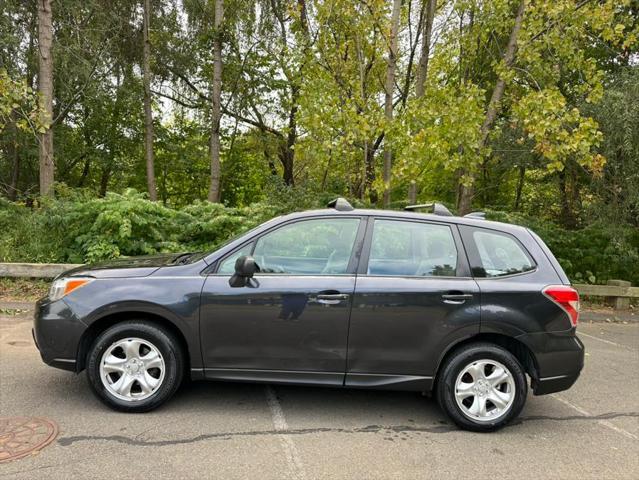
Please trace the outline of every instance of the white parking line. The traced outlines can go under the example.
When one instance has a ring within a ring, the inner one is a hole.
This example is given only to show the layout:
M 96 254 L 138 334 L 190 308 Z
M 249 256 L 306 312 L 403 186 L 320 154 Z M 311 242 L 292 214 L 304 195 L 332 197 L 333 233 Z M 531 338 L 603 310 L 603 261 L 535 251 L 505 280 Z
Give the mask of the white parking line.
M 606 420 L 598 420 L 598 423 L 627 437 L 628 438 L 636 440 L 639 438 L 634 434 L 622 428 L 617 426 L 610 422 Z M 564 404 L 576 411 L 582 415 L 588 417 L 592 417 L 592 414 L 591 414 L 582 408 L 555 394 L 549 395 Z
M 304 480 L 306 477 L 305 470 L 298 451 L 290 435 L 283 433 L 278 436 L 280 439 L 291 474 L 292 478 L 296 480 Z M 265 389 L 267 402 L 271 413 L 273 425 L 276 431 L 280 432 L 284 432 L 288 431 L 288 425 L 279 401 L 273 388 L 267 385 Z
M 605 343 L 615 346 L 634 351 L 632 348 L 626 345 L 621 344 L 617 343 L 607 340 L 588 334 L 579 331 L 577 336 L 582 336 L 596 340 Z

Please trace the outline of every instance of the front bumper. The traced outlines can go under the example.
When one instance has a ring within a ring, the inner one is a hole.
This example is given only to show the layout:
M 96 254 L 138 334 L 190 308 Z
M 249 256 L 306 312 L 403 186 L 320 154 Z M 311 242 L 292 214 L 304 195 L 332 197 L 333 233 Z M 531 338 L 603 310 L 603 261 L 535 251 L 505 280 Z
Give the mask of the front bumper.
M 85 324 L 78 319 L 63 299 L 52 302 L 46 297 L 41 299 L 36 303 L 34 317 L 34 326 L 32 330 L 34 341 L 44 362 L 49 365 L 58 368 L 71 371 L 77 371 L 76 363 L 78 348 L 82 335 L 87 328 Z
M 532 388 L 535 395 L 542 395 L 565 390 L 571 387 L 579 377 L 584 364 L 585 350 L 583 344 L 575 334 L 574 329 L 564 332 L 557 332 L 526 334 L 516 337 L 529 348 L 533 355 L 535 363 L 536 371 L 532 379 Z

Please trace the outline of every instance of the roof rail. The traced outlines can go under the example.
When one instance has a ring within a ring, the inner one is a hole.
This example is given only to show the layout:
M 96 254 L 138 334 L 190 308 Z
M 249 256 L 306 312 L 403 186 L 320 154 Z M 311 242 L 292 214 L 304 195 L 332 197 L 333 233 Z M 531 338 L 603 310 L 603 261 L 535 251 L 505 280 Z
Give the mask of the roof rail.
M 471 218 L 485 220 L 486 213 L 481 211 L 477 211 L 475 212 L 471 212 L 463 216 L 465 218 Z
M 338 211 L 350 211 L 354 210 L 353 206 L 345 199 L 341 197 L 339 197 L 328 203 L 327 207 L 329 208 L 333 208 Z
M 432 213 L 436 215 L 445 216 L 454 216 L 447 207 L 440 203 L 432 203 L 413 205 L 411 205 L 404 207 L 404 210 L 409 211 L 416 211 L 422 209 L 432 209 Z

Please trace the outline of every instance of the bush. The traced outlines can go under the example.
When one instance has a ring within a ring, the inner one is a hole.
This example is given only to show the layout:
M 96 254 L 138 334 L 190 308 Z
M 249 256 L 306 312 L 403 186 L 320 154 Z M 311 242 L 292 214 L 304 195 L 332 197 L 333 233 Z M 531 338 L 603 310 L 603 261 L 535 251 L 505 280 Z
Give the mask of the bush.
M 307 190 L 277 187 L 265 194 L 269 201 L 238 208 L 231 208 L 207 202 L 198 202 L 179 209 L 170 208 L 156 202 L 151 202 L 143 195 L 131 190 L 121 194 L 110 193 L 104 198 L 94 198 L 82 193 L 69 193 L 56 200 L 45 200 L 40 207 L 32 209 L 0 199 L 0 261 L 55 262 L 93 262 L 118 257 L 182 251 L 210 251 L 229 238 L 245 231 L 277 215 L 295 210 L 323 207 L 332 196 L 328 194 L 316 195 Z M 577 282 L 602 283 L 611 278 L 621 278 L 639 286 L 639 230 L 631 226 L 613 226 L 597 223 L 576 231 L 565 230 L 555 224 L 513 213 L 489 211 L 488 218 L 528 226 L 541 236 L 556 256 L 570 278 Z
M 166 252 L 210 250 L 230 237 L 255 226 L 280 212 L 275 207 L 259 204 L 237 209 L 206 202 L 196 203 L 181 209 L 173 209 L 148 200 L 131 189 L 123 194 L 110 193 L 104 198 L 68 198 L 47 201 L 40 207 L 32 210 L 24 206 L 4 202 L 0 204 L 0 261 L 56 262 L 92 262 L 124 256 L 142 255 Z

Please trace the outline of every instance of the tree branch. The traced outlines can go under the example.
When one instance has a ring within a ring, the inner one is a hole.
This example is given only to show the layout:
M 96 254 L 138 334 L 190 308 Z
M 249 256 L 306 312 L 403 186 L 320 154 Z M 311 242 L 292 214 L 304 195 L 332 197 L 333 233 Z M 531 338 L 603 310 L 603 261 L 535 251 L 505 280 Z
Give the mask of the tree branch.
M 186 108 L 198 109 L 203 107 L 203 104 L 199 103 L 190 103 L 165 93 L 152 89 L 151 92 L 155 95 L 171 100 L 180 105 Z

